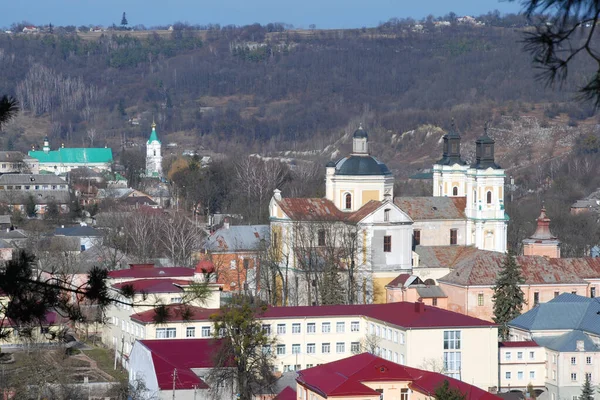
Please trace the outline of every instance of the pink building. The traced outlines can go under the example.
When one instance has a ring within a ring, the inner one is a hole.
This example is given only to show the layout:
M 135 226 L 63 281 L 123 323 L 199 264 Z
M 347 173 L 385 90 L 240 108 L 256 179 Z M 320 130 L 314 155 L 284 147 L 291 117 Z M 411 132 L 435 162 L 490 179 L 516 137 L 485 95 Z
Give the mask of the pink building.
M 537 227 L 535 233 L 530 237 L 523 240 L 523 254 L 527 256 L 532 255 L 539 256 L 543 256 L 551 258 L 560 258 L 560 242 L 557 237 L 552 234 L 550 230 L 550 218 L 547 217 L 545 207 L 542 207 L 541 213 L 537 220 Z
M 423 302 L 424 304 L 447 309 L 447 297 L 441 288 L 435 284 L 433 280 L 429 279 L 424 281 L 416 275 L 405 274 L 401 274 L 391 281 L 386 287 L 386 303 L 406 301 L 411 302 Z

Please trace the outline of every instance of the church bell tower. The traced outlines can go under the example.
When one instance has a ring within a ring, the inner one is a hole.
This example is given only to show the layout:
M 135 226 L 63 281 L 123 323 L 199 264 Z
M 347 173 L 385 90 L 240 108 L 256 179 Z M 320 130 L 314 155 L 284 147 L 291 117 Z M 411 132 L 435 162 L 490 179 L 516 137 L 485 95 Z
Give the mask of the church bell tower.
M 149 138 L 147 142 L 146 167 L 146 176 L 159 178 L 162 177 L 162 164 L 161 147 L 161 143 L 158 138 L 156 131 L 156 125 L 153 120 L 152 126 L 152 130 Z

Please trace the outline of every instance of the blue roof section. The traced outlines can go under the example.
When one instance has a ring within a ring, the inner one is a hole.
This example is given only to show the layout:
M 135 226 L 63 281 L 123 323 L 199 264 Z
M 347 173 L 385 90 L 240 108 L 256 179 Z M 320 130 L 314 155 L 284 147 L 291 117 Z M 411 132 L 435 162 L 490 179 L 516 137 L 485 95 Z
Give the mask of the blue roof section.
M 589 336 L 580 330 L 575 330 L 558 336 L 547 336 L 535 337 L 536 343 L 541 346 L 559 352 L 577 352 L 577 342 L 583 342 L 585 351 L 600 351 L 600 350 L 589 337 Z
M 56 228 L 54 234 L 60 236 L 85 237 L 98 237 L 102 236 L 102 232 L 92 227 L 88 226 L 73 226 L 75 227 Z
M 391 175 L 391 173 L 386 165 L 374 157 L 370 156 L 352 155 L 341 159 L 336 162 L 336 175 Z
M 579 330 L 593 334 L 600 335 L 600 303 L 597 298 L 589 298 L 568 293 L 564 293 L 549 302 L 540 304 L 526 313 L 512 320 L 509 325 L 513 327 L 530 331 L 557 330 Z

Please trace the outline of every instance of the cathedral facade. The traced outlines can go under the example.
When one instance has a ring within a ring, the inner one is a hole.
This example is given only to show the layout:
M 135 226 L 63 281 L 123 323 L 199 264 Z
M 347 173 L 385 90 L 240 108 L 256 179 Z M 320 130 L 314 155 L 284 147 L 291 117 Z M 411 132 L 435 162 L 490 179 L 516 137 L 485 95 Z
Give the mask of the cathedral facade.
M 460 135 L 454 130 L 444 136 L 443 157 L 433 167 L 433 197 L 394 197 L 394 178 L 387 166 L 369 153 L 368 133 L 361 127 L 354 133 L 352 154 L 326 165 L 325 198 L 285 198 L 278 189 L 270 201 L 271 253 L 281 270 L 286 270 L 286 278 L 281 278 L 277 286 L 287 288 L 284 302 L 290 305 L 304 305 L 319 304 L 319 280 L 327 267 L 334 265 L 341 271 L 339 284 L 347 291 L 355 290 L 354 301 L 362 303 L 384 302 L 385 285 L 401 273 L 411 273 L 413 264 L 418 263 L 418 255 L 414 252 L 415 246 L 469 246 L 501 252 L 506 252 L 506 227 L 508 218 L 504 213 L 503 195 L 504 171 L 494 161 L 494 141 L 486 134 L 477 140 L 477 159 L 473 165 L 468 165 L 460 156 Z

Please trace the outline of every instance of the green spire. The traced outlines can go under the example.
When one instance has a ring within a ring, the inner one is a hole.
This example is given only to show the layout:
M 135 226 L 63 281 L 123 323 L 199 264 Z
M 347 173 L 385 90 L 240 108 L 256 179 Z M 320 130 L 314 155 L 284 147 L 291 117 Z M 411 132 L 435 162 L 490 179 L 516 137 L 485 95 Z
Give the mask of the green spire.
M 161 143 L 158 138 L 157 136 L 156 129 L 156 125 L 154 121 L 153 120 L 152 127 L 152 131 L 149 139 L 147 143 L 149 144 L 154 141 Z

